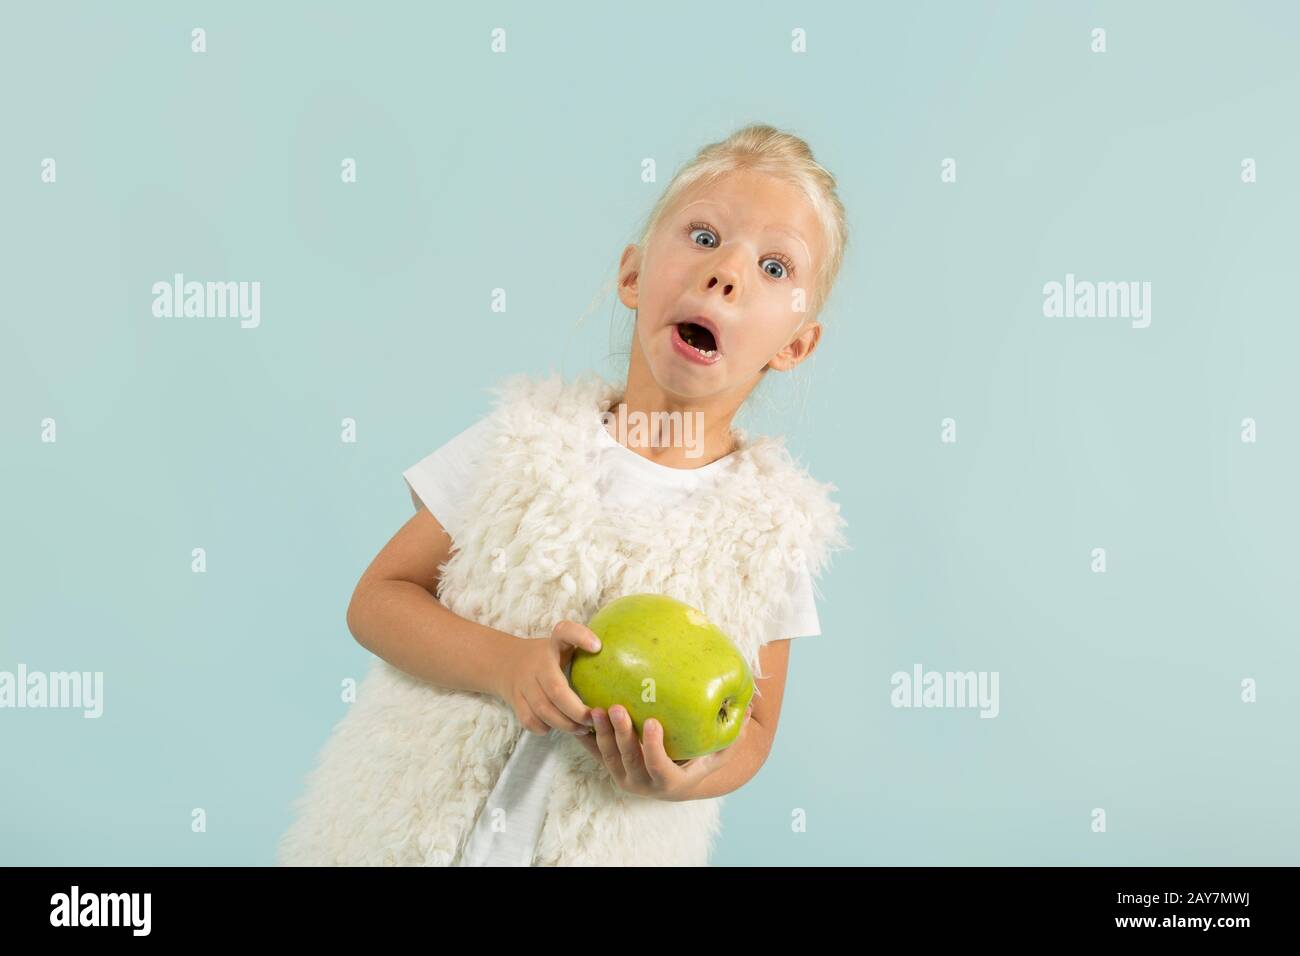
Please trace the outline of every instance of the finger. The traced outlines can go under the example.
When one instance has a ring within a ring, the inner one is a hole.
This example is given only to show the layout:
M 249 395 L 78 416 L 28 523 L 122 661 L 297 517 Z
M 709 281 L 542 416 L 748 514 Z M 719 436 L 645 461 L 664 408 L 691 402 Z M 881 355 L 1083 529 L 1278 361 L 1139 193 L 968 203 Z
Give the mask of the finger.
M 546 694 L 551 705 L 557 710 L 584 729 L 592 726 L 589 709 L 569 684 L 562 671 L 557 671 L 550 678 L 541 682 L 542 689 Z
M 626 773 L 635 780 L 648 783 L 649 779 L 645 766 L 640 742 L 630 716 L 624 707 L 616 704 L 610 711 L 618 747 Z
M 666 788 L 674 782 L 680 772 L 679 768 L 667 754 L 664 746 L 662 724 L 651 718 L 646 720 L 643 726 L 643 746 L 645 767 L 652 784 L 661 789 Z
M 566 620 L 558 623 L 553 629 L 552 638 L 554 643 L 570 648 L 580 648 L 595 653 L 599 652 L 601 645 L 599 638 L 587 627 L 574 621 Z
M 692 759 L 679 767 L 689 781 L 695 781 L 712 773 L 725 759 L 723 749 L 703 756 Z
M 562 713 L 553 705 L 542 686 L 538 684 L 532 697 L 529 702 L 533 709 L 534 713 L 542 719 L 551 727 L 568 732 L 586 729 L 584 725 L 574 721 Z
M 575 735 L 576 738 L 582 746 L 598 760 L 602 759 L 600 751 L 597 742 L 596 733 L 590 733 Z
M 598 750 L 602 761 L 616 779 L 621 780 L 624 774 L 624 769 L 616 738 L 607 711 L 597 708 L 593 710 Z
M 530 706 L 528 710 L 528 719 L 519 721 L 527 732 L 537 736 L 544 736 L 548 734 L 552 728 L 546 725 L 544 721 L 532 711 Z

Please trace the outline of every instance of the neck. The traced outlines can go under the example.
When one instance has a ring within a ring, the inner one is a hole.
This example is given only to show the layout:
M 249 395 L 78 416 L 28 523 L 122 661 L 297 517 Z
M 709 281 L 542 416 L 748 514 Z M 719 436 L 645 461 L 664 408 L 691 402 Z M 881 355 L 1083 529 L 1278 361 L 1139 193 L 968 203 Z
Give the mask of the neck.
M 738 450 L 738 441 L 730 429 L 741 399 L 725 394 L 698 400 L 682 399 L 663 390 L 640 364 L 634 361 L 629 368 L 628 381 L 622 393 L 612 401 L 606 424 L 607 431 L 629 449 L 654 462 L 668 467 L 690 469 L 703 467 Z

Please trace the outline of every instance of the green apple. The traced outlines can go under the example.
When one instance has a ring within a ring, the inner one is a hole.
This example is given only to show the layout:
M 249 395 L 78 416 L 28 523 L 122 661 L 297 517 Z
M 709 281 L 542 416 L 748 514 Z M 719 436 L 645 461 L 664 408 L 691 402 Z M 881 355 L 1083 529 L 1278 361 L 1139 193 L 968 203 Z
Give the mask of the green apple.
M 601 650 L 595 653 L 577 648 L 571 660 L 570 684 L 587 707 L 606 709 L 617 704 L 627 709 L 639 738 L 646 718 L 654 717 L 662 726 L 665 752 L 675 761 L 691 759 L 728 747 L 739 735 L 755 688 L 749 664 L 730 639 L 698 610 L 673 598 L 656 594 L 637 594 L 617 598 L 600 609 L 586 625 L 601 639 Z

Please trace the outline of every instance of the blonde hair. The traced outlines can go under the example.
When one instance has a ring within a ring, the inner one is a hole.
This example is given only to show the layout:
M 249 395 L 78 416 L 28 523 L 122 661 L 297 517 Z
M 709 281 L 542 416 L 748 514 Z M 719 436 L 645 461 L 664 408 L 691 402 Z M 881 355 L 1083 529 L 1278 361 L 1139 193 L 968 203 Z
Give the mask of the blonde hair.
M 807 198 L 823 228 L 823 261 L 818 265 L 808 306 L 809 316 L 817 315 L 826 301 L 841 267 L 848 240 L 847 220 L 843 205 L 836 193 L 836 179 L 814 159 L 811 149 L 802 138 L 764 124 L 751 124 L 733 133 L 725 139 L 705 146 L 677 172 L 649 214 L 637 242 L 641 249 L 664 217 L 674 209 L 685 193 L 698 185 L 707 185 L 735 171 L 747 170 L 772 176 L 799 188 Z

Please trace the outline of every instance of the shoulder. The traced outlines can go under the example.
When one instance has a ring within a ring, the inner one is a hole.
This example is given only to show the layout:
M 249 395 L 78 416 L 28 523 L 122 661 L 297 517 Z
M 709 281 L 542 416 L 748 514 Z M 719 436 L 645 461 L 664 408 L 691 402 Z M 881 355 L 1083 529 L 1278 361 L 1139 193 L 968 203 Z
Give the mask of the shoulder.
M 603 410 L 616 393 L 615 387 L 594 372 L 589 370 L 567 381 L 556 371 L 545 375 L 518 373 L 507 377 L 492 388 L 497 411 L 505 414 L 518 415 L 572 417 L 596 410 Z
M 567 381 L 555 372 L 545 376 L 518 372 L 503 379 L 489 389 L 494 397 L 484 434 L 485 452 L 494 462 L 496 472 L 518 470 L 518 474 L 530 474 L 541 460 L 574 471 L 585 467 L 597 436 L 599 416 L 617 393 L 616 388 L 595 373 L 590 371 Z
M 596 438 L 595 424 L 617 393 L 617 388 L 593 372 L 589 371 L 567 382 L 559 374 L 537 375 L 521 373 L 508 376 L 490 389 L 495 397 L 490 418 L 492 423 L 485 439 L 492 453 L 497 455 L 501 467 L 521 466 L 538 454 L 548 455 L 552 460 L 565 453 L 586 459 Z
M 765 515 L 770 517 L 772 528 L 801 570 L 806 570 L 815 575 L 828 563 L 833 552 L 847 548 L 846 523 L 834 495 L 839 489 L 835 484 L 818 480 L 791 452 L 782 437 L 760 436 L 750 441 L 746 435 L 748 446 L 739 471 L 748 476 L 755 486 L 754 492 Z
M 479 459 L 486 445 L 490 443 L 492 431 L 492 416 L 484 415 L 427 454 L 408 470 L 427 469 L 431 467 L 454 467 L 463 463 L 470 463 Z

